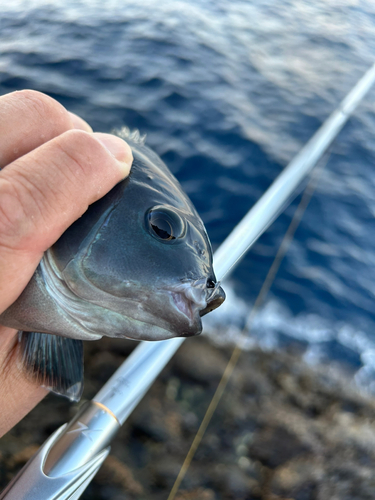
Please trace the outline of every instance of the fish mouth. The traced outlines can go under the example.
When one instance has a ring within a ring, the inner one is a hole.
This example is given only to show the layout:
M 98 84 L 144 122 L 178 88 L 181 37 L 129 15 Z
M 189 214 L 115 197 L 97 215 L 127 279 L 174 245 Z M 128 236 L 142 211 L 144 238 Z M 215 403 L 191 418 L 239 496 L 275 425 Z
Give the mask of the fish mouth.
M 175 308 L 187 318 L 189 325 L 189 330 L 181 335 L 186 336 L 192 336 L 201 333 L 202 327 L 201 317 L 219 307 L 225 301 L 225 293 L 219 282 L 215 283 L 211 281 L 214 286 L 208 288 L 207 284 L 209 280 L 205 278 L 197 280 L 182 283 L 170 291 Z
M 152 290 L 143 286 L 126 286 L 121 290 L 122 294 L 115 294 L 99 289 L 87 279 L 83 278 L 83 273 L 79 265 L 72 261 L 64 270 L 64 274 L 60 273 L 47 250 L 39 266 L 40 277 L 58 308 L 53 333 L 86 340 L 95 340 L 105 335 L 111 337 L 153 341 L 177 337 L 188 337 L 200 334 L 202 330 L 201 317 L 217 307 L 224 301 L 226 295 L 219 284 L 208 278 L 182 280 L 177 283 L 166 283 Z M 65 321 L 60 329 L 61 316 Z

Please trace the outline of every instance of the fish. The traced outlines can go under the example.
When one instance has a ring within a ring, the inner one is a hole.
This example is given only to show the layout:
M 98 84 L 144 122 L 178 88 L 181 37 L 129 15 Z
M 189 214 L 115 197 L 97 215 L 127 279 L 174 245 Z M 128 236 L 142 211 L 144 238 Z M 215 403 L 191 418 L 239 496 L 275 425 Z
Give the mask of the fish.
M 161 158 L 145 144 L 145 136 L 124 127 L 115 134 L 127 141 L 132 150 L 134 160 L 128 177 L 116 185 L 109 193 L 89 207 L 85 214 L 69 227 L 51 248 L 45 252 L 32 278 L 18 299 L 0 315 L 0 324 L 17 329 L 19 333 L 18 341 L 19 359 L 26 374 L 51 391 L 78 402 L 83 392 L 83 340 L 98 340 L 103 336 L 151 341 L 199 335 L 202 330 L 201 317 L 220 306 L 225 299 L 225 292 L 217 281 L 213 268 L 212 248 L 204 225 L 192 203 Z

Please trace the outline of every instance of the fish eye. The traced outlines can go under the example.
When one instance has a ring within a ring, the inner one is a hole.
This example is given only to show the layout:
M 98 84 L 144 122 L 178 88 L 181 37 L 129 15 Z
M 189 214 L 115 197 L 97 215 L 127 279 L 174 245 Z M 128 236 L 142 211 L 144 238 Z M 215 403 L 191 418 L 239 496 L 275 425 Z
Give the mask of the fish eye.
M 181 217 L 175 212 L 167 207 L 157 206 L 148 211 L 147 218 L 147 223 L 149 230 L 154 237 L 165 242 L 170 242 L 184 236 L 185 230 L 185 224 Z

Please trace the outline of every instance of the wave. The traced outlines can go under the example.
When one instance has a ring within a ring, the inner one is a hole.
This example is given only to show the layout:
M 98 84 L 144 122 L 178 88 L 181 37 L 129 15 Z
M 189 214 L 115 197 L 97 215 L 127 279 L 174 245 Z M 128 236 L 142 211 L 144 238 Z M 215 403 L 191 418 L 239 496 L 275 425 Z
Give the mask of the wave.
M 246 323 L 254 305 L 237 295 L 234 282 L 226 282 L 224 286 L 227 298 L 223 305 L 213 313 L 203 318 L 204 334 L 214 343 L 221 346 L 233 346 L 239 342 L 245 351 L 259 348 L 266 351 L 272 351 L 297 347 L 305 362 L 311 365 L 330 364 L 333 370 L 339 371 L 343 369 L 351 373 L 353 382 L 359 390 L 375 395 L 375 342 L 367 332 L 347 322 L 326 318 L 314 313 L 301 313 L 294 315 L 288 307 L 278 299 L 271 294 L 255 316 L 250 329 L 246 329 Z

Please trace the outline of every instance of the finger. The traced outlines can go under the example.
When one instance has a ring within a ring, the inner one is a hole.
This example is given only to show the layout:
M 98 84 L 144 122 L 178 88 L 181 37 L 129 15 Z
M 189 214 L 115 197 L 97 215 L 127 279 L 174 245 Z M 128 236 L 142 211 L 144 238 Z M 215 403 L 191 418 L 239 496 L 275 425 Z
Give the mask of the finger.
M 48 392 L 48 391 L 29 380 L 25 378 L 17 360 L 17 332 L 12 329 L 0 326 L 0 336 L 1 340 L 0 357 L 0 402 L 1 407 L 0 418 L 0 437 L 6 433 L 32 409 Z
M 131 148 L 120 138 L 106 134 L 91 134 L 78 130 L 70 130 L 16 160 L 0 172 L 0 312 L 15 300 L 29 281 L 45 250 L 50 247 L 69 226 L 86 211 L 89 205 L 100 198 L 129 173 L 132 160 Z
M 77 115 L 71 112 L 68 112 L 72 122 L 73 126 L 73 128 L 83 130 L 87 132 L 92 133 L 93 131 L 91 127 L 87 122 Z
M 0 96 L 0 169 L 20 157 L 36 148 L 42 144 L 73 128 L 79 128 L 87 131 L 91 131 L 90 127 L 82 120 L 75 118 L 60 104 L 50 97 L 40 92 L 29 90 L 24 90 Z

